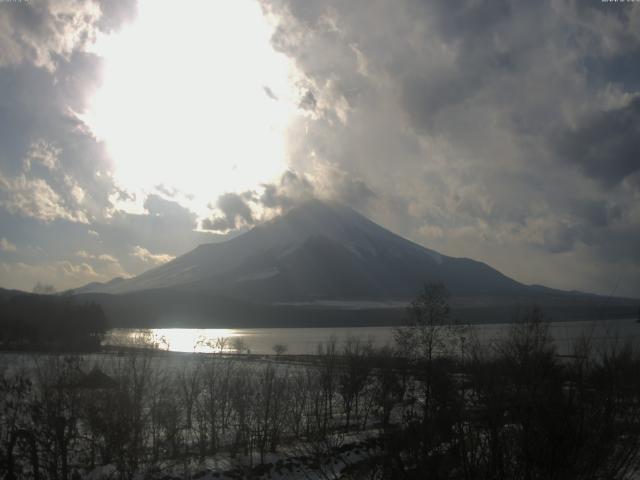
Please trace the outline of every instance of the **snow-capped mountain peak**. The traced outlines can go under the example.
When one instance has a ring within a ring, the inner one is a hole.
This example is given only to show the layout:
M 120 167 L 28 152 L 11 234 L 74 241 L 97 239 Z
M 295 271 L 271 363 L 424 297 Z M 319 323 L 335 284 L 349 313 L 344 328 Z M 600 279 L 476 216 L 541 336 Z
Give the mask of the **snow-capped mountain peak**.
M 269 302 L 288 300 L 363 298 L 409 298 L 427 281 L 443 281 L 454 294 L 492 294 L 511 293 L 525 287 L 484 264 L 472 260 L 447 257 L 403 238 L 378 225 L 349 207 L 336 203 L 313 200 L 294 208 L 286 214 L 264 223 L 237 237 L 221 243 L 203 245 L 167 263 L 135 277 L 112 284 L 99 285 L 93 291 L 109 293 L 122 293 L 163 288 L 208 293 Z

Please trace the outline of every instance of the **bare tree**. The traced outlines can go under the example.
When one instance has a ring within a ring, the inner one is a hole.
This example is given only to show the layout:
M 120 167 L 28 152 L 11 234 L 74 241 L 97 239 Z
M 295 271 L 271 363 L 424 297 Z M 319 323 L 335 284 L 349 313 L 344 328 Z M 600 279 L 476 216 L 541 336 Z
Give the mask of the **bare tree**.
M 244 353 L 248 350 L 248 346 L 246 342 L 242 337 L 238 336 L 234 337 L 233 336 L 232 345 L 232 349 L 238 354 Z
M 70 455 L 79 437 L 78 430 L 80 414 L 80 397 L 75 387 L 81 375 L 79 356 L 52 356 L 45 362 L 37 362 L 36 371 L 37 387 L 33 404 L 32 417 L 34 424 L 38 426 L 37 437 L 40 447 L 40 451 L 44 453 L 44 466 L 50 476 L 67 480 L 71 472 Z
M 178 382 L 182 399 L 182 404 L 185 410 L 185 427 L 190 430 L 192 427 L 192 413 L 195 401 L 201 389 L 201 384 L 202 380 L 201 375 L 201 366 L 199 362 L 194 365 L 185 365 L 178 375 Z
M 406 324 L 395 329 L 395 339 L 401 352 L 409 357 L 425 359 L 430 362 L 435 354 L 444 351 L 449 339 L 450 316 L 449 295 L 444 285 L 440 283 L 427 283 L 407 308 Z
M 287 352 L 288 348 L 286 345 L 282 344 L 274 344 L 272 348 L 275 354 L 279 356 L 282 355 Z
M 337 339 L 333 334 L 325 344 L 320 343 L 317 348 L 319 364 L 319 370 L 320 374 L 319 379 L 324 398 L 322 403 L 325 409 L 324 416 L 324 420 L 325 424 L 322 430 L 327 431 L 329 420 L 333 418 L 333 404 L 337 383 L 338 356 L 337 345 Z
M 272 364 L 268 364 L 259 374 L 255 405 L 255 425 L 254 429 L 261 463 L 264 463 L 264 458 L 267 451 L 275 452 L 280 439 L 284 423 L 285 414 L 287 410 L 287 376 L 281 374 Z
M 358 411 L 360 395 L 368 380 L 371 369 L 371 359 L 372 346 L 371 342 L 365 344 L 358 338 L 351 336 L 345 342 L 342 353 L 342 364 L 338 376 L 338 390 L 342 398 L 343 407 L 346 418 L 345 425 L 345 430 L 349 430 L 352 412 L 355 410 L 355 415 L 358 419 Z
M 34 478 L 38 479 L 40 474 L 39 459 L 36 444 L 36 438 L 33 426 L 29 421 L 29 414 L 32 403 L 33 385 L 26 371 L 18 371 L 11 374 L 3 370 L 0 379 L 0 477 L 10 480 L 16 479 L 16 471 L 26 471 L 29 464 Z

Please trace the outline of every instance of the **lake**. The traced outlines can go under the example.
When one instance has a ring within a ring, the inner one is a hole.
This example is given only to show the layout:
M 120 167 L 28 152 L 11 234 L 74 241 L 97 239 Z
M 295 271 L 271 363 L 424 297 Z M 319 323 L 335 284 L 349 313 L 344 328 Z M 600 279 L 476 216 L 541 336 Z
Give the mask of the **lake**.
M 275 328 L 219 329 L 167 328 L 155 329 L 115 329 L 108 332 L 103 343 L 110 346 L 132 346 L 136 347 L 151 346 L 161 349 L 179 352 L 210 352 L 268 354 L 274 353 L 274 345 L 284 345 L 288 354 L 316 354 L 318 343 L 326 342 L 334 335 L 340 345 L 350 336 L 373 342 L 375 346 L 380 347 L 394 342 L 393 327 L 343 327 L 341 328 Z M 552 335 L 561 354 L 571 353 L 573 342 L 584 335 L 589 336 L 597 347 L 613 342 L 629 341 L 640 345 L 640 325 L 634 318 L 627 319 L 554 322 L 550 324 Z M 470 327 L 482 344 L 488 345 L 504 337 L 510 329 L 510 324 L 481 324 Z

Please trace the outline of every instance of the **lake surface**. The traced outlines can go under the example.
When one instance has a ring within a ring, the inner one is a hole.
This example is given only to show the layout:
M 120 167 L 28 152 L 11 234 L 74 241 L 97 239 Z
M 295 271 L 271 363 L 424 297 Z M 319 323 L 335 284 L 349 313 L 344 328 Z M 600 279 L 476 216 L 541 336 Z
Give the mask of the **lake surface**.
M 339 345 L 352 336 L 371 342 L 378 347 L 394 344 L 394 327 L 344 327 L 342 328 L 269 328 L 247 329 L 201 329 L 179 328 L 145 329 L 116 329 L 109 331 L 103 343 L 112 346 L 134 346 L 138 347 L 151 346 L 161 349 L 179 352 L 208 352 L 268 354 L 274 353 L 274 345 L 283 345 L 289 354 L 312 354 L 317 352 L 318 344 L 326 342 L 334 335 Z M 551 332 L 560 354 L 571 353 L 574 342 L 583 336 L 588 336 L 596 347 L 628 341 L 640 346 L 640 324 L 631 319 L 575 321 L 569 322 L 554 322 L 550 324 Z M 488 345 L 503 338 L 509 332 L 510 324 L 484 324 L 472 326 L 465 336 L 475 335 L 482 344 Z

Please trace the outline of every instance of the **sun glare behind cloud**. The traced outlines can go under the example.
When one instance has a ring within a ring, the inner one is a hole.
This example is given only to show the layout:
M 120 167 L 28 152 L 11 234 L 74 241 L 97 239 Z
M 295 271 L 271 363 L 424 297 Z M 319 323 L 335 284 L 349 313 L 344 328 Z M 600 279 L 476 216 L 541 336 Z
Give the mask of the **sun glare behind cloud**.
M 119 185 L 133 192 L 149 192 L 158 184 L 178 190 L 191 199 L 189 206 L 201 215 L 206 214 L 206 205 L 223 192 L 244 190 L 273 179 L 286 168 L 284 141 L 284 130 L 295 109 L 289 62 L 285 56 L 274 51 L 270 43 L 272 29 L 256 1 L 248 0 L 171 2 L 159 0 L 140 0 L 137 21 L 119 33 L 100 38 L 94 50 L 105 59 L 103 84 L 91 102 L 91 108 L 81 116 L 97 138 L 104 140 L 116 166 L 115 175 Z

